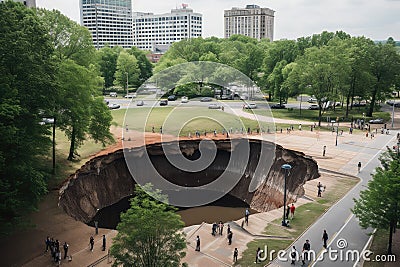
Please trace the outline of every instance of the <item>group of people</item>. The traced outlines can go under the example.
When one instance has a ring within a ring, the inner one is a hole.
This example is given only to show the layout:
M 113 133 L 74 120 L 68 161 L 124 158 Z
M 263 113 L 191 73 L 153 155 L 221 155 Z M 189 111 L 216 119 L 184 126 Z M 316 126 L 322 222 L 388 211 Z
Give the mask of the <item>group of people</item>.
M 62 256 L 61 250 L 60 247 L 60 243 L 58 239 L 50 238 L 48 235 L 45 241 L 45 245 L 46 247 L 45 252 L 46 254 L 49 250 L 53 261 L 59 265 L 61 264 Z M 65 243 L 62 245 L 64 252 L 64 259 L 68 259 L 70 261 L 72 260 L 72 256 L 68 255 L 68 252 L 69 246 L 67 242 L 63 242 Z
M 317 197 L 322 197 L 322 192 L 326 190 L 326 186 L 322 185 L 321 182 L 318 182 L 317 187 Z
M 291 264 L 294 265 L 296 261 L 300 259 L 301 257 L 302 264 L 305 265 L 306 261 L 310 261 L 310 255 L 311 245 L 309 240 L 307 239 L 303 245 L 301 256 L 294 245 L 290 252 L 290 254 Z M 326 230 L 323 230 L 322 239 L 324 248 L 327 249 L 327 243 L 329 238 L 328 234 Z
M 292 204 L 291 206 L 287 205 L 286 210 L 286 216 L 285 214 L 286 219 L 289 219 L 289 214 L 292 220 L 294 217 L 295 209 L 296 209 L 293 203 Z
M 211 233 L 213 236 L 220 235 L 222 236 L 223 234 L 224 223 L 221 221 L 217 224 L 215 221 L 212 225 L 212 233 Z M 233 234 L 231 230 L 229 223 L 227 226 L 227 234 L 228 244 L 231 245 L 232 243 Z

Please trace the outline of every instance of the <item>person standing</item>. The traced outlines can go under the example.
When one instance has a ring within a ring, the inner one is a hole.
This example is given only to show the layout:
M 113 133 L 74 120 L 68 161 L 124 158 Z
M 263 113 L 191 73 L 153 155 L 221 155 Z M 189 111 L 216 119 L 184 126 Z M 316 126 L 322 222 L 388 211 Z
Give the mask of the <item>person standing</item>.
M 303 259 L 302 260 L 302 264 L 305 265 L 305 261 L 307 260 L 308 262 L 309 258 L 309 252 L 311 248 L 311 246 L 308 239 L 307 239 L 303 246 L 302 254 Z
M 95 229 L 95 233 L 97 236 L 98 232 L 98 221 L 96 221 L 98 220 L 94 221 Z
M 250 213 L 248 209 L 246 207 L 245 214 L 245 222 L 248 227 L 248 222 Z
M 298 252 L 297 251 L 294 245 L 292 248 L 292 250 L 290 255 L 291 259 L 291 264 L 294 265 L 297 257 Z
M 195 251 L 200 251 L 200 238 L 197 234 L 196 241 L 196 247 Z
M 51 241 L 49 236 L 48 235 L 45 241 L 46 248 L 45 252 L 47 252 L 49 249 L 51 245 Z
M 230 226 L 228 223 L 227 229 L 227 233 L 228 235 L 231 231 Z
M 93 251 L 94 243 L 94 239 L 92 235 L 90 238 L 89 246 L 90 244 L 90 250 Z
M 290 210 L 290 206 L 288 205 L 287 204 L 286 211 L 286 219 L 289 219 Z
M 228 240 L 228 244 L 231 245 L 232 241 L 233 234 L 232 231 L 230 231 L 227 236 Z
M 322 197 L 321 193 L 322 191 L 322 187 L 323 187 L 321 183 L 319 181 L 317 186 L 318 190 L 318 195 L 316 196 L 321 197 Z
M 106 237 L 107 236 L 103 235 L 102 246 L 102 250 L 105 251 L 106 249 Z
M 323 247 L 326 249 L 327 247 L 328 235 L 325 229 L 322 236 L 323 243 Z
M 66 241 L 65 243 L 64 241 L 63 249 L 64 247 L 64 259 L 68 258 L 67 257 L 68 250 L 69 246 Z
M 292 202 L 291 208 L 290 206 L 291 219 L 293 219 L 294 218 L 295 208 L 294 204 Z
M 357 168 L 358 166 L 358 172 L 360 172 L 361 168 L 361 162 L 358 162 Z
M 219 234 L 222 235 L 223 235 L 223 229 L 224 225 L 221 220 L 219 223 Z
M 325 157 L 326 153 L 326 145 L 324 145 L 323 148 L 323 157 Z
M 233 262 L 237 262 L 238 258 L 238 250 L 239 249 L 235 248 L 233 254 Z

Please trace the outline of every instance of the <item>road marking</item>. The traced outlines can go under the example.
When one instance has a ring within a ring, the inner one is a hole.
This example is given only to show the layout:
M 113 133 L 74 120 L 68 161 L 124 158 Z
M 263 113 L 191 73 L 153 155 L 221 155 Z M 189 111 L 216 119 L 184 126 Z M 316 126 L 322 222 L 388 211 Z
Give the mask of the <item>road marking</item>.
M 366 243 L 363 249 L 360 254 L 360 255 L 364 255 L 363 254 L 367 247 L 370 243 L 375 234 L 377 229 L 374 229 L 373 233 L 372 234 Z M 353 266 L 353 267 L 357 267 L 355 266 L 360 262 L 360 258 Z

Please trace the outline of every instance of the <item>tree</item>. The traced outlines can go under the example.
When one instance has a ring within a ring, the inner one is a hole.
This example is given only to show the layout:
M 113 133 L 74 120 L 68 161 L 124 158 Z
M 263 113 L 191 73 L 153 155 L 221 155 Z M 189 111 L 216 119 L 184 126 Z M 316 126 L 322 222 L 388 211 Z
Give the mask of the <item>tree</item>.
M 134 55 L 130 55 L 127 51 L 123 50 L 122 50 L 119 55 L 117 62 L 117 69 L 115 73 L 115 79 L 114 84 L 118 85 L 128 90 L 127 85 L 132 84 L 138 84 L 139 76 L 140 72 L 139 68 L 138 61 Z
M 94 48 L 91 35 L 88 29 L 71 20 L 66 16 L 62 14 L 57 10 L 50 11 L 45 9 L 37 9 L 37 15 L 41 18 L 41 22 L 47 29 L 52 41 L 53 45 L 55 48 L 55 55 L 60 60 L 69 59 L 74 60 L 77 64 L 88 67 L 90 64 L 94 63 L 95 48 Z
M 365 228 L 372 227 L 389 231 L 388 248 L 387 254 L 392 254 L 392 244 L 393 232 L 400 218 L 400 209 L 399 205 L 400 201 L 400 194 L 398 193 L 400 189 L 400 156 L 389 148 L 380 159 L 382 166 L 377 168 L 372 180 L 368 181 L 367 189 L 361 192 L 359 199 L 354 199 L 355 205 L 352 211 L 356 215 L 360 222 L 360 225 Z
M 58 92 L 54 83 L 56 70 L 53 58 L 53 48 L 46 29 L 41 24 L 39 19 L 32 9 L 27 8 L 21 4 L 9 1 L 0 4 L 0 127 L 0 235 L 11 232 L 17 226 L 25 223 L 22 218 L 26 213 L 35 209 L 39 200 L 47 191 L 47 180 L 49 176 L 44 165 L 51 144 L 49 127 L 40 124 L 44 115 L 50 115 L 54 108 Z
M 119 54 L 122 49 L 121 47 L 116 46 L 112 48 L 108 47 L 110 46 L 105 46 L 98 51 L 98 61 L 99 69 L 101 73 L 101 75 L 104 79 L 104 84 L 105 88 L 109 88 L 109 87 L 113 86 L 115 78 L 115 74 L 117 66 L 117 61 Z
M 131 206 L 125 213 L 121 214 L 121 222 L 117 225 L 118 235 L 114 238 L 111 250 L 111 255 L 116 259 L 113 266 L 125 266 L 146 267 L 155 266 L 176 267 L 180 266 L 180 261 L 185 255 L 186 242 L 182 230 L 184 224 L 179 215 L 175 213 L 176 209 L 166 204 L 166 197 L 162 195 L 160 191 L 153 191 L 150 185 L 145 185 L 143 190 L 138 184 L 135 188 L 135 196 L 131 200 Z M 162 203 L 154 199 L 154 198 L 164 200 Z M 145 192 L 150 192 L 151 196 Z
M 109 131 L 112 119 L 110 112 L 104 102 L 96 97 L 100 94 L 101 81 L 94 66 L 86 68 L 77 64 L 71 60 L 65 60 L 60 63 L 58 75 L 58 81 L 63 100 L 60 105 L 59 126 L 66 134 L 70 141 L 70 146 L 68 160 L 72 160 L 78 155 L 77 150 L 86 138 L 88 133 L 96 141 L 100 141 L 104 144 L 112 142 L 113 139 Z
M 145 52 L 141 50 L 134 46 L 129 50 L 129 54 L 134 55 L 138 61 L 138 64 L 140 72 L 139 77 L 137 81 L 139 81 L 136 83 L 132 85 L 137 88 L 141 86 L 144 82 L 152 76 L 152 72 L 153 66 L 146 56 Z
M 400 66 L 400 55 L 396 51 L 395 47 L 391 43 L 383 45 L 378 43 L 375 47 L 371 52 L 372 53 L 371 72 L 374 79 L 373 83 L 373 87 L 370 93 L 371 102 L 368 110 L 367 111 L 367 116 L 371 117 L 374 110 L 376 100 L 384 100 L 386 95 L 391 93 L 391 87 L 395 84 L 396 80 L 396 76 L 399 72 Z

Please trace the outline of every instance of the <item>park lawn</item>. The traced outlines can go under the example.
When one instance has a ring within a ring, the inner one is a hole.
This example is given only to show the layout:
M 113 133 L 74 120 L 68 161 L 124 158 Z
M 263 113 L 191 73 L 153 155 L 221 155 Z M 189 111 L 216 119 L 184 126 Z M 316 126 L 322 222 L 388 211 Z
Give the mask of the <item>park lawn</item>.
M 124 126 L 128 125 L 129 129 L 140 131 L 152 132 L 152 126 L 157 133 L 162 125 L 164 133 L 179 136 L 186 136 L 190 132 L 193 136 L 195 131 L 200 131 L 202 134 L 205 130 L 209 133 L 215 130 L 221 133 L 222 129 L 228 130 L 231 129 L 241 131 L 242 127 L 245 132 L 248 127 L 253 131 L 261 127 L 264 129 L 273 128 L 273 123 L 261 122 L 245 118 L 242 118 L 220 110 L 213 110 L 202 107 L 184 107 L 180 108 L 162 107 L 146 108 L 141 108 L 129 109 L 126 114 L 121 110 L 113 111 L 114 122 L 121 126 L 125 124 Z
M 286 250 L 292 242 L 296 239 L 333 205 L 340 199 L 360 181 L 358 179 L 341 177 L 337 178 L 337 182 L 332 189 L 323 194 L 323 198 L 313 202 L 307 203 L 296 208 L 295 216 L 290 222 L 290 227 L 282 227 L 281 224 L 282 219 L 280 218 L 273 221 L 266 226 L 263 233 L 268 236 L 281 237 L 285 239 L 265 239 L 265 241 L 274 240 L 274 249 L 279 250 Z M 253 259 L 254 263 L 255 252 L 258 246 L 248 245 L 248 248 L 243 252 L 242 256 L 247 262 L 247 259 Z M 284 238 L 290 238 L 288 240 Z M 246 264 L 241 266 L 247 266 Z
M 287 240 L 279 239 L 281 240 L 273 239 L 255 239 L 247 244 L 247 248 L 238 261 L 234 266 L 248 267 L 257 266 L 263 266 L 270 261 L 270 252 L 273 250 L 277 252 L 283 247 L 288 247 L 292 242 L 292 240 Z M 256 252 L 259 246 L 264 252 L 267 248 L 268 255 L 267 256 L 267 260 L 259 264 L 255 264 Z M 277 256 L 276 253 L 272 253 L 272 260 Z

